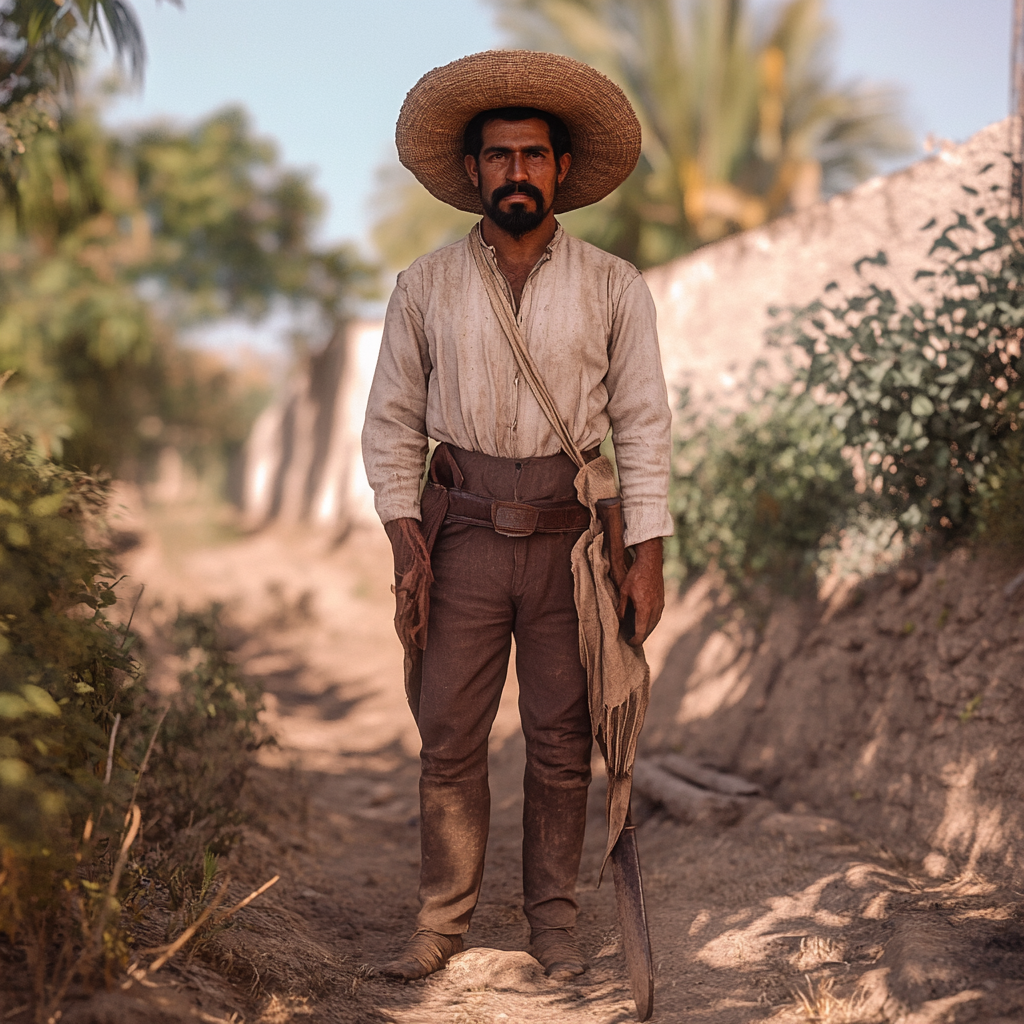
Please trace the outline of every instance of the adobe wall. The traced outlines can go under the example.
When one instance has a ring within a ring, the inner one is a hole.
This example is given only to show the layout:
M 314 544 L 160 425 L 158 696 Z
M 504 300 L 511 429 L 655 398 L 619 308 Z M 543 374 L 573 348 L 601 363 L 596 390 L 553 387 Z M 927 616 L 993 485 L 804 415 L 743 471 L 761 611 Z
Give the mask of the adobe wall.
M 1008 211 L 1010 119 L 985 128 L 969 140 L 886 177 L 876 177 L 847 192 L 757 229 L 735 235 L 644 273 L 657 305 L 663 360 L 671 392 L 689 386 L 696 400 L 716 403 L 734 389 L 729 379 L 741 380 L 755 360 L 766 355 L 764 335 L 771 322 L 767 308 L 807 304 L 821 294 L 825 285 L 835 279 L 844 290 L 861 287 L 852 265 L 863 256 L 886 251 L 890 265 L 882 270 L 865 266 L 864 274 L 907 295 L 921 293 L 912 283 L 915 270 L 929 266 L 928 249 L 937 232 L 955 219 L 953 211 L 969 211 L 984 202 L 991 213 Z M 987 193 L 987 201 L 964 192 L 964 184 L 985 193 L 992 185 L 1003 186 L 1000 192 Z M 921 230 L 934 217 L 938 226 Z

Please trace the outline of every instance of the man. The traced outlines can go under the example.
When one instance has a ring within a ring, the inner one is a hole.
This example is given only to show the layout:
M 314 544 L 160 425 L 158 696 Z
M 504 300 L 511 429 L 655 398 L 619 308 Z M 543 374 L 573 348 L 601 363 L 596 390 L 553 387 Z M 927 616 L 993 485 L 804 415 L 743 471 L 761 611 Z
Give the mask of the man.
M 620 618 L 628 600 L 635 608 L 635 646 L 656 626 L 663 607 L 662 538 L 672 533 L 667 504 L 670 417 L 649 290 L 634 267 L 564 233 L 554 214 L 600 200 L 627 177 L 639 156 L 640 129 L 629 103 L 615 85 L 585 64 L 551 54 L 504 50 L 474 55 L 428 73 L 410 92 L 398 120 L 397 139 L 401 160 L 437 198 L 484 216 L 467 238 L 418 260 L 399 277 L 389 305 L 362 438 L 367 475 L 395 554 L 397 625 L 406 650 L 407 690 L 421 736 L 421 907 L 414 936 L 382 973 L 409 981 L 438 970 L 459 950 L 479 894 L 488 827 L 487 740 L 505 679 L 513 634 L 527 762 L 524 784 L 523 907 L 531 928 L 531 950 L 551 977 L 564 980 L 583 972 L 586 964 L 575 940 L 575 890 L 583 842 L 592 737 L 571 566 L 572 547 L 590 521 L 573 488 L 576 469 L 520 372 L 480 273 L 493 272 L 537 367 L 583 456 L 589 460 L 612 428 L 629 546 L 636 556 L 621 591 Z M 438 441 L 421 510 L 419 494 L 429 436 Z M 441 513 L 426 503 L 443 493 Z

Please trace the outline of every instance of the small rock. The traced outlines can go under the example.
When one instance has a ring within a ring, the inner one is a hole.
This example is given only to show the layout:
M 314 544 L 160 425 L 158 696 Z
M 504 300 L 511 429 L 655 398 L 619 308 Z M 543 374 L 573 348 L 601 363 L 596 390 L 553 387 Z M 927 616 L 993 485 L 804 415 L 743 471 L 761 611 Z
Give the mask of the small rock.
M 369 802 L 370 806 L 378 807 L 391 802 L 396 798 L 397 794 L 395 788 L 388 783 L 384 782 L 374 786 L 370 793 Z
M 902 592 L 909 592 L 918 586 L 921 581 L 921 572 L 917 568 L 905 567 L 897 571 L 896 576 L 896 582 Z
M 541 987 L 543 983 L 543 969 L 536 959 L 523 951 L 505 951 L 482 947 L 470 949 L 451 958 L 444 973 L 434 977 L 463 991 L 479 991 L 484 989 L 519 992 Z
M 922 866 L 925 873 L 932 878 L 938 879 L 947 877 L 952 874 L 952 863 L 948 857 L 937 851 L 932 851 L 923 859 Z
M 969 654 L 975 647 L 973 638 L 961 632 L 943 631 L 939 636 L 937 644 L 937 651 L 940 657 L 949 665 L 955 665 Z

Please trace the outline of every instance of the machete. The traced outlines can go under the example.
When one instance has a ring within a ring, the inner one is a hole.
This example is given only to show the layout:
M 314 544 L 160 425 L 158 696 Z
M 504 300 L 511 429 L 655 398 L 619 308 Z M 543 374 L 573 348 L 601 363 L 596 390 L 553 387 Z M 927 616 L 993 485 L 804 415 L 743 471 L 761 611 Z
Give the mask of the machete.
M 654 970 L 644 899 L 635 828 L 628 817 L 611 855 L 613 874 L 621 936 L 638 1022 L 648 1021 L 653 1014 Z M 620 591 L 628 570 L 621 499 L 617 497 L 597 500 L 597 512 L 603 528 L 605 553 L 608 558 L 610 577 Z M 629 604 L 622 622 L 623 635 L 629 640 L 635 633 L 634 608 Z
M 611 854 L 612 867 L 621 936 L 638 1022 L 648 1021 L 653 1013 L 654 987 L 654 969 L 644 899 L 635 828 L 628 819 Z

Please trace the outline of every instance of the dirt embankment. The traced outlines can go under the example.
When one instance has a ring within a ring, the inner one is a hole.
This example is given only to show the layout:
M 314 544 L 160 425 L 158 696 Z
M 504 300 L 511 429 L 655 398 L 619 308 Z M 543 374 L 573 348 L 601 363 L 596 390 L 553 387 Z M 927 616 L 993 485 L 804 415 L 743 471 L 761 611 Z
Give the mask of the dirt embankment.
M 1024 562 L 1020 552 L 1012 562 L 997 553 L 960 549 L 937 561 L 923 562 L 839 591 L 827 609 L 780 602 L 761 631 L 704 578 L 691 589 L 676 613 L 687 625 L 671 648 L 655 687 L 644 742 L 647 751 L 673 749 L 760 781 L 776 802 L 788 806 L 798 802 L 841 819 L 848 827 L 921 864 L 936 878 L 976 871 L 1018 886 L 1024 876 L 1024 587 L 1006 589 Z

